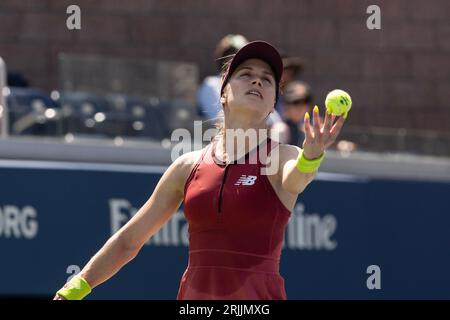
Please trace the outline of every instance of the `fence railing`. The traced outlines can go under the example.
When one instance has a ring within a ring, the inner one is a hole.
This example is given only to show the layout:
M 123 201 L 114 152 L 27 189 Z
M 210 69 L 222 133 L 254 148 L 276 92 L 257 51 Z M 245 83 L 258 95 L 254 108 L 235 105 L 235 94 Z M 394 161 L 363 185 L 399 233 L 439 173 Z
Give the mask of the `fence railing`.
M 420 131 L 402 128 L 399 129 L 374 127 L 361 127 L 354 126 L 350 127 L 345 127 L 341 133 L 339 139 L 351 141 L 355 144 L 354 148 L 361 151 L 366 151 L 388 153 L 404 153 L 450 157 L 450 132 Z

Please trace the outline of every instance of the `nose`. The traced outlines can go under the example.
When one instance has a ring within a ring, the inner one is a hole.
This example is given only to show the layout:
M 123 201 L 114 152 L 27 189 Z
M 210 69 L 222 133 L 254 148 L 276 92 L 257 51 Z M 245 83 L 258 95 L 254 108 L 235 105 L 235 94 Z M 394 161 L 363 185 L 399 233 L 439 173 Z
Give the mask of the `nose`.
M 262 83 L 259 77 L 255 78 L 252 82 L 252 84 L 256 84 L 261 87 L 262 87 Z

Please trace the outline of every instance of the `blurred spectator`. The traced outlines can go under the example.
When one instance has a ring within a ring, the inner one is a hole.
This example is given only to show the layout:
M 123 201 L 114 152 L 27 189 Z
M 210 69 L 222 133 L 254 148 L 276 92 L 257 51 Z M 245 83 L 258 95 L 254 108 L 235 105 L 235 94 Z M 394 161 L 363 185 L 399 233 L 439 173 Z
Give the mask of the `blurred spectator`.
M 221 109 L 220 102 L 220 90 L 222 81 L 220 73 L 223 65 L 226 61 L 225 57 L 235 54 L 238 50 L 248 43 L 248 41 L 244 36 L 237 34 L 229 34 L 220 40 L 216 47 L 214 54 L 215 60 L 217 64 L 217 74 L 206 77 L 200 87 L 197 96 L 201 113 L 208 119 L 215 118 Z
M 281 83 L 282 86 L 286 85 L 290 82 L 296 80 L 298 80 L 299 75 L 300 75 L 304 68 L 304 60 L 300 57 L 295 56 L 283 55 L 282 59 L 284 68 Z
M 24 77 L 22 73 L 12 70 L 11 70 L 7 72 L 7 83 L 9 87 L 27 87 L 30 85 L 29 84 L 28 80 Z
M 282 96 L 283 108 L 283 119 L 288 128 L 288 136 L 283 138 L 287 139 L 282 142 L 298 146 L 302 146 L 304 139 L 304 133 L 303 122 L 304 116 L 307 111 L 311 111 L 312 94 L 309 85 L 303 82 L 296 80 L 298 81 L 292 81 L 286 85 Z
M 285 86 L 292 81 L 297 80 L 304 69 L 304 61 L 301 57 L 295 56 L 291 56 L 286 54 L 282 54 L 283 68 L 284 66 L 280 87 L 281 85 L 281 92 L 283 92 Z M 275 108 L 281 115 L 283 112 L 283 108 L 281 98 L 280 96 L 276 104 Z
M 341 140 L 336 144 L 336 148 L 339 152 L 342 157 L 348 157 L 353 152 L 357 149 L 357 145 L 353 142 L 346 140 Z

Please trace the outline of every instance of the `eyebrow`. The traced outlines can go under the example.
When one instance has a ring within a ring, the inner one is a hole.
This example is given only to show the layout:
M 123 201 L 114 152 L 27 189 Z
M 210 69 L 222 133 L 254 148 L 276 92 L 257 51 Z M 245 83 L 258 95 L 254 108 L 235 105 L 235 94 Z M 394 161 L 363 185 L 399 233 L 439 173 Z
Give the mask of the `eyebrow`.
M 254 71 L 253 70 L 255 69 L 251 67 L 246 67 L 248 66 L 244 67 L 238 68 L 237 72 L 238 72 L 245 69 L 248 70 Z M 263 72 L 268 75 L 269 75 L 273 78 L 275 79 L 275 78 L 274 74 L 270 72 L 265 69 L 264 68 Z

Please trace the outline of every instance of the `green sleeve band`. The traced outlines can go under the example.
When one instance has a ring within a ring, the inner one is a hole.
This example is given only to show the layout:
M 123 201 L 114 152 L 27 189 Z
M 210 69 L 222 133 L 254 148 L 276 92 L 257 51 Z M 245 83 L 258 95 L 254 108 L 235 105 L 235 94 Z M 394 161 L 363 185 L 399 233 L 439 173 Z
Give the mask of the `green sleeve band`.
M 91 292 L 92 290 L 90 286 L 85 279 L 78 275 L 75 276 L 60 289 L 57 294 L 63 297 L 68 300 L 81 300 Z
M 306 159 L 303 154 L 303 150 L 302 148 L 297 159 L 296 166 L 296 167 L 300 172 L 305 173 L 311 173 L 317 171 L 324 157 L 325 153 L 325 152 L 318 158 L 310 160 Z

